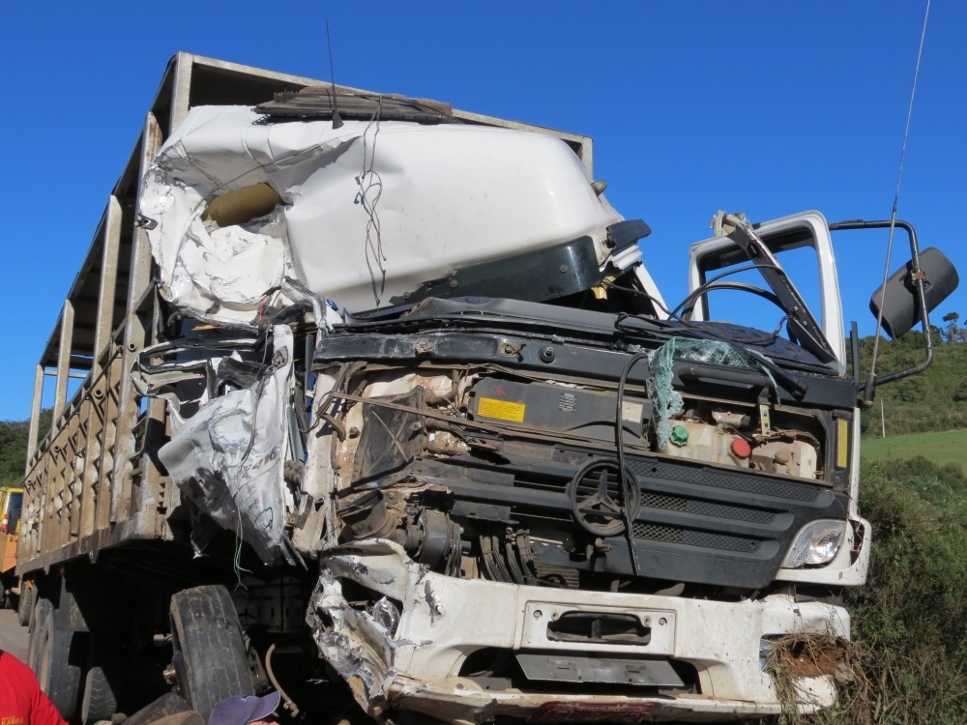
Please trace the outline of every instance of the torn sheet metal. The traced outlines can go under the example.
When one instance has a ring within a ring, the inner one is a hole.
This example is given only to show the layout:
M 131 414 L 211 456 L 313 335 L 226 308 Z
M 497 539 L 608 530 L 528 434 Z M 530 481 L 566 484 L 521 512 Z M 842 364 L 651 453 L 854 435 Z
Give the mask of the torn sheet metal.
M 236 533 L 241 540 L 250 544 L 265 563 L 296 562 L 282 530 L 288 515 L 294 507 L 293 496 L 284 482 L 283 469 L 288 446 L 289 424 L 288 410 L 292 383 L 293 340 L 291 330 L 285 326 L 274 326 L 272 330 L 273 359 L 265 375 L 249 388 L 228 392 L 207 402 L 191 418 L 185 419 L 170 407 L 171 440 L 159 450 L 159 456 L 173 480 L 187 497 L 221 526 Z
M 159 290 L 166 299 L 185 314 L 212 322 L 251 325 L 274 304 L 282 304 L 280 286 L 287 275 L 302 282 L 309 290 L 353 311 L 373 308 L 417 289 L 424 282 L 446 277 L 453 269 L 567 242 L 586 235 L 592 237 L 598 262 L 603 265 L 609 254 L 607 226 L 622 219 L 601 195 L 596 194 L 581 162 L 563 141 L 549 136 L 504 129 L 457 125 L 427 126 L 397 121 L 347 121 L 336 131 L 329 121 L 270 122 L 248 107 L 195 107 L 170 137 L 144 176 L 139 210 L 159 271 Z

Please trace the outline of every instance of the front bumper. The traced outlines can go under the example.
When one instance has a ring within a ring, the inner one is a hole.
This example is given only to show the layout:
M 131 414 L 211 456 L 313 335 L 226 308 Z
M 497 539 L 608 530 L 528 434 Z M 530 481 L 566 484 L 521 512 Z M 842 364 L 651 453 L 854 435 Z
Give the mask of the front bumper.
M 776 714 L 780 709 L 771 676 L 760 668 L 759 647 L 761 638 L 795 634 L 821 634 L 849 638 L 850 621 L 846 609 L 818 602 L 795 602 L 790 596 L 776 595 L 757 601 L 721 602 L 674 597 L 542 588 L 438 575 L 413 562 L 397 544 L 383 540 L 369 540 L 327 550 L 308 618 L 321 653 L 350 686 L 359 705 L 378 719 L 390 710 L 408 710 L 451 723 L 479 723 L 504 715 L 533 722 L 679 720 L 702 721 Z M 698 673 L 697 694 L 664 695 L 645 689 L 643 696 L 591 694 L 596 691 L 577 682 L 566 688 L 543 682 L 529 682 L 526 689 L 485 689 L 475 680 L 458 675 L 466 657 L 483 648 L 542 653 L 563 658 L 597 653 L 611 657 L 646 658 L 687 663 Z M 620 613 L 634 616 L 651 630 L 646 643 L 579 643 L 549 639 L 547 624 L 570 612 Z M 346 581 L 401 604 L 401 613 L 396 627 L 349 603 L 343 591 Z M 797 684 L 805 710 L 830 706 L 836 697 L 831 677 L 801 678 Z

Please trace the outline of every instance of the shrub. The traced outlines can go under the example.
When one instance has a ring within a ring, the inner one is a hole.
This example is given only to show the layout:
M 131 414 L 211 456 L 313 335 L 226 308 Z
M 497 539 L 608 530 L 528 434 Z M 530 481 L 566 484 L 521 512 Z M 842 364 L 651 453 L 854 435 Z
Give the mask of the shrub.
M 853 620 L 853 637 L 868 687 L 860 698 L 847 691 L 835 710 L 801 720 L 818 725 L 879 723 L 913 725 L 967 722 L 967 587 L 967 479 L 958 465 L 939 466 L 922 457 L 906 461 L 891 461 L 888 468 L 880 463 L 865 463 L 862 470 L 861 510 L 873 527 L 873 546 L 867 586 L 848 592 L 847 601 Z

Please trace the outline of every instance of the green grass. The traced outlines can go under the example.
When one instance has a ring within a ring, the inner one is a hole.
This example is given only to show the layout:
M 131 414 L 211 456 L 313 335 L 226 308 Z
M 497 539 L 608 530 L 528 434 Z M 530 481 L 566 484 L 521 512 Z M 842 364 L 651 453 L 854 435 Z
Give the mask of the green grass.
M 865 653 L 865 672 L 871 685 L 866 702 L 845 703 L 850 711 L 818 721 L 826 725 L 916 725 L 938 725 L 967 722 L 967 598 L 963 594 L 967 586 L 967 480 L 951 460 L 942 465 L 922 457 L 905 462 L 864 461 L 861 474 L 860 511 L 872 522 L 874 542 L 867 585 L 847 593 L 847 605 L 851 608 L 854 640 Z M 962 446 L 967 437 L 941 433 L 904 437 L 951 447 Z M 907 451 L 914 452 L 915 441 Z
M 861 449 L 863 459 L 886 462 L 897 459 L 910 459 L 921 456 L 939 465 L 950 463 L 958 464 L 967 472 L 967 430 L 955 430 L 943 432 L 905 435 L 885 438 L 871 438 L 862 440 Z

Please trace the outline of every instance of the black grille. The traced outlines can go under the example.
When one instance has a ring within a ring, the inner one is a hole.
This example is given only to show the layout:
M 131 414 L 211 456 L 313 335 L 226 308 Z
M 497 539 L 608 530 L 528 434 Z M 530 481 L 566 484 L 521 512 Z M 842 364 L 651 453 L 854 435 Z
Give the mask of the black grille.
M 707 468 L 638 459 L 631 459 L 626 462 L 627 467 L 635 476 L 649 477 L 746 492 L 783 499 L 809 502 L 816 501 L 822 488 L 814 484 L 799 484 L 780 481 L 745 472 L 737 475 Z
M 690 530 L 673 527 L 650 524 L 635 523 L 632 528 L 635 538 L 714 549 L 734 551 L 746 553 L 753 553 L 757 551 L 760 545 L 760 541 L 748 538 Z
M 768 524 L 774 521 L 776 514 L 766 510 L 712 503 L 683 497 L 644 492 L 641 494 L 641 506 L 671 511 L 678 511 L 706 516 L 752 522 L 762 524 Z
M 606 463 L 609 459 L 599 453 L 582 457 L 565 450 L 559 458 L 537 461 L 515 460 L 503 465 L 467 464 L 467 460 L 419 460 L 420 475 L 450 487 L 456 499 L 510 506 L 512 519 L 527 529 L 564 532 L 560 544 L 542 543 L 533 547 L 534 556 L 546 566 L 627 575 L 653 576 L 668 580 L 750 589 L 763 588 L 773 581 L 796 532 L 812 520 L 831 518 L 846 519 L 848 496 L 815 483 L 792 481 L 748 470 L 733 472 L 693 461 L 627 456 L 625 466 L 640 491 L 630 517 L 639 571 L 628 551 L 627 530 L 601 537 L 607 546 L 585 560 L 581 555 L 594 534 L 581 525 L 569 494 L 573 491 L 579 503 L 601 486 L 584 480 L 567 485 L 588 462 Z M 606 468 L 609 474 L 604 487 L 614 500 L 622 499 L 616 473 Z

